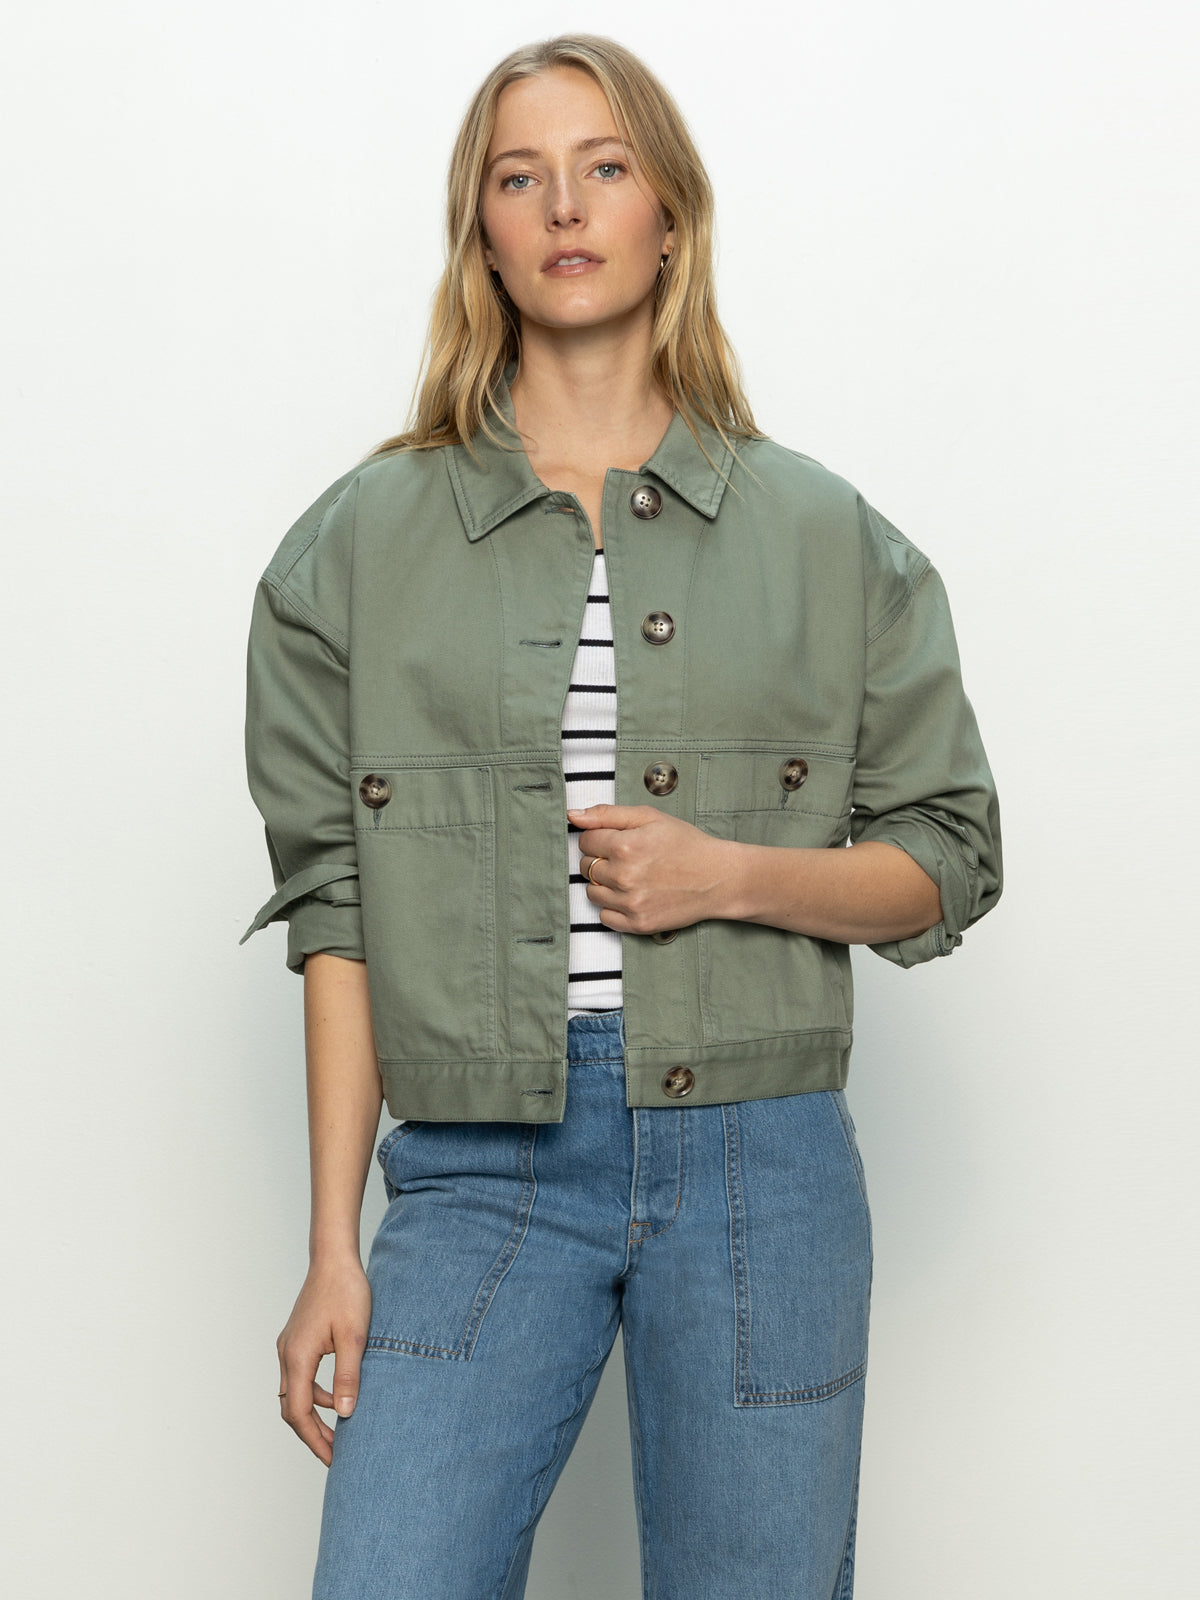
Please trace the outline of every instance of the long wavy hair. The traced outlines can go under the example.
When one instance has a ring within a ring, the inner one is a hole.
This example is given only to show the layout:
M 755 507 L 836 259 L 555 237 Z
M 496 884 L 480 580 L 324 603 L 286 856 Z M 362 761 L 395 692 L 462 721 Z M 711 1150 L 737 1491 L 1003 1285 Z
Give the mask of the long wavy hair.
M 521 361 L 520 316 L 486 267 L 481 219 L 482 179 L 500 94 L 510 83 L 556 68 L 575 68 L 588 74 L 605 94 L 619 131 L 674 224 L 674 246 L 656 284 L 652 347 L 652 376 L 695 434 L 697 419 L 707 423 L 732 447 L 734 439 L 760 436 L 742 388 L 738 362 L 716 313 L 713 264 L 713 200 L 711 184 L 682 115 L 664 87 L 634 54 L 613 40 L 591 35 L 561 36 L 516 50 L 494 67 L 473 98 L 457 135 L 448 171 L 445 269 L 437 289 L 408 427 L 377 446 L 371 455 L 397 449 L 426 449 L 470 441 L 480 428 L 499 443 L 491 423 L 498 422 L 519 442 L 497 406 L 497 393 L 507 365 Z

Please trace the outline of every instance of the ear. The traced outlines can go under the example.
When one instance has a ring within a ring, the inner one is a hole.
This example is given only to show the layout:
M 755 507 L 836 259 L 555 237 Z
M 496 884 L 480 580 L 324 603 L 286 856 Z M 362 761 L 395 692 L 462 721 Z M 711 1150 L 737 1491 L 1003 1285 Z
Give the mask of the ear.
M 666 221 L 666 229 L 664 235 L 662 247 L 660 254 L 671 254 L 676 244 L 674 219 L 668 217 Z

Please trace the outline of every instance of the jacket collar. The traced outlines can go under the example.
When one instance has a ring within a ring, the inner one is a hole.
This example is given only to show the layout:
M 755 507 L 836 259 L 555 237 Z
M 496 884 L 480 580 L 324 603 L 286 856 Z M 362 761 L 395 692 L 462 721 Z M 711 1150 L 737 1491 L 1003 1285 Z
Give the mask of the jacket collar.
M 483 537 L 524 506 L 553 492 L 535 474 L 523 448 L 496 444 L 481 429 L 472 440 L 474 456 L 462 445 L 448 446 L 446 458 L 454 493 L 467 536 L 473 541 Z M 700 420 L 696 423 L 703 449 L 678 409 L 653 455 L 638 472 L 658 478 L 709 521 L 717 515 L 734 456 L 715 429 Z M 508 387 L 509 369 L 497 392 L 498 410 L 510 424 L 513 420 L 513 409 Z M 501 428 L 497 430 L 502 440 L 508 430 Z

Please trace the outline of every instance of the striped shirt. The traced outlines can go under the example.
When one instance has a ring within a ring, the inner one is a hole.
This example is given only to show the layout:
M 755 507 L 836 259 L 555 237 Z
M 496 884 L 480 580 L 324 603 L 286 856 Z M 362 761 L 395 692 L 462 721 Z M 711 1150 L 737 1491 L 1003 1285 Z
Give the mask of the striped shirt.
M 607 577 L 603 550 L 596 550 L 582 629 L 565 702 L 562 732 L 562 756 L 567 802 L 572 807 L 615 802 L 616 679 Z M 621 1007 L 621 935 L 601 924 L 599 908 L 587 898 L 587 879 L 581 871 L 577 828 L 569 830 L 569 907 L 570 911 L 568 1017 L 583 1011 L 611 1010 Z

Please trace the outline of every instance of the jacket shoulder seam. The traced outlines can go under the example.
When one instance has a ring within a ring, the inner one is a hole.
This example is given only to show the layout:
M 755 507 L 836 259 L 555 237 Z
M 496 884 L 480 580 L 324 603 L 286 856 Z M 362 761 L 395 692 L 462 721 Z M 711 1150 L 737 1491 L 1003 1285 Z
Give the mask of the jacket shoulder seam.
M 318 540 L 329 518 L 348 495 L 356 496 L 359 475 L 368 462 L 359 464 L 346 478 L 310 528 L 307 537 L 298 541 L 295 549 L 288 552 L 289 559 L 278 565 L 273 560 L 261 578 L 329 643 L 342 650 L 349 648 L 349 634 L 323 618 L 297 594 L 288 581 L 297 566 Z
M 892 628 L 908 610 L 915 596 L 918 587 L 932 569 L 930 559 L 919 552 L 915 552 L 919 558 L 915 571 L 910 575 L 905 592 L 890 612 L 886 613 L 877 626 L 868 632 L 866 642 L 868 647 L 876 642 Z M 916 547 L 909 544 L 909 548 L 916 551 Z
M 262 582 L 274 590 L 277 595 L 327 642 L 342 652 L 349 648 L 349 636 L 325 620 L 289 587 L 284 580 L 268 570 L 263 576 Z

